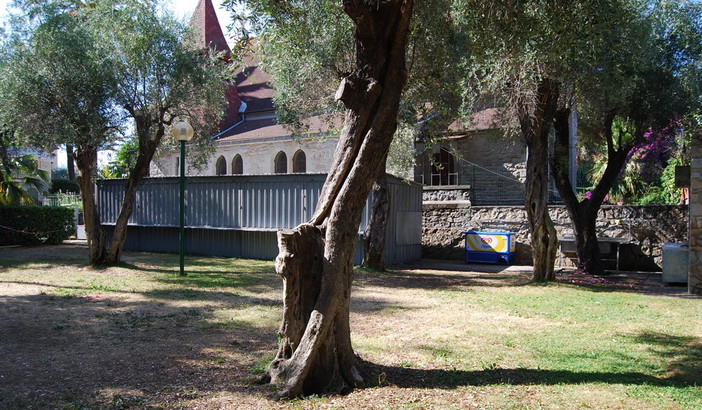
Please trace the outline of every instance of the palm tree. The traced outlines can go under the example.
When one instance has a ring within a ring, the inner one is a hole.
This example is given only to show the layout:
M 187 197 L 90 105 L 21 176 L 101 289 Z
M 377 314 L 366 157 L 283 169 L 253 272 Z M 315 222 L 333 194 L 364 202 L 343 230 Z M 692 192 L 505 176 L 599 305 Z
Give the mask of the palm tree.
M 38 168 L 35 155 L 31 154 L 26 154 L 21 156 L 10 158 L 4 154 L 0 168 L 0 204 L 5 205 L 33 204 L 37 201 L 27 192 L 27 187 L 32 187 L 41 192 L 48 190 L 50 183 L 50 176 L 48 172 Z

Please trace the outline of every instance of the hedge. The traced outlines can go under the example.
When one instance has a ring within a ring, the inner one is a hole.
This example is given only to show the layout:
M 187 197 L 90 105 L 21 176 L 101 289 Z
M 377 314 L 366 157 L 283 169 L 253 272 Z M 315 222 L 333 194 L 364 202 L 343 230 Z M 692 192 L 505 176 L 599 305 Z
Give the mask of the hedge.
M 74 235 L 74 208 L 43 206 L 0 206 L 0 245 L 23 245 L 58 244 Z
M 51 184 L 50 193 L 55 194 L 59 192 L 65 193 L 69 193 L 80 194 L 80 188 L 77 182 L 66 179 L 52 179 Z

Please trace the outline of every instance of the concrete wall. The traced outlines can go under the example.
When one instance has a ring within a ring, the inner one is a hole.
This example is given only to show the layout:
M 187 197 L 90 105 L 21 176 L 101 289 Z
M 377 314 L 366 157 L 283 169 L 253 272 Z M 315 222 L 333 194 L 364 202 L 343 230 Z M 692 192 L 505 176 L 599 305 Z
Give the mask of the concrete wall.
M 442 259 L 464 259 L 463 233 L 469 230 L 515 232 L 517 240 L 516 264 L 531 264 L 531 253 L 529 243 L 528 225 L 524 208 L 511 206 L 471 206 L 460 202 L 448 203 L 435 202 L 423 204 L 423 257 Z M 622 269 L 641 270 L 659 270 L 662 262 L 662 247 L 664 243 L 686 242 L 687 238 L 687 206 L 604 206 L 600 211 L 597 227 L 601 237 L 626 239 L 628 243 L 622 247 Z M 551 206 L 550 213 L 560 237 L 572 237 L 573 233 L 567 213 L 563 206 Z M 559 266 L 572 266 L 571 261 L 563 255 L 559 255 Z
M 269 140 L 262 140 L 255 142 L 228 142 L 218 144 L 215 152 L 207 162 L 207 166 L 203 170 L 187 169 L 187 174 L 195 176 L 211 176 L 216 175 L 215 166 L 219 157 L 224 156 L 227 166 L 227 175 L 232 173 L 232 160 L 237 154 L 242 156 L 243 164 L 243 171 L 245 175 L 260 174 L 274 174 L 274 160 L 278 152 L 282 151 L 286 153 L 288 164 L 288 173 L 291 173 L 293 168 L 292 163 L 295 152 L 301 149 L 305 152 L 307 161 L 306 173 L 325 173 L 329 171 L 337 141 L 337 138 L 315 139 L 295 139 L 291 137 L 281 137 Z M 177 168 L 176 163 L 179 156 L 179 151 L 169 151 L 154 160 L 151 167 L 150 176 L 177 176 Z

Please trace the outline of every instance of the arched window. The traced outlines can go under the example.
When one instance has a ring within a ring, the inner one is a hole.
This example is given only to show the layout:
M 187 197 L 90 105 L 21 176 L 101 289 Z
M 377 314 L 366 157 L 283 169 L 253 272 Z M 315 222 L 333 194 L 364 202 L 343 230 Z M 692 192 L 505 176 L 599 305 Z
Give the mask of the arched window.
M 239 175 L 243 174 L 243 162 L 242 157 L 238 154 L 233 158 L 232 163 L 232 174 Z
M 431 166 L 431 185 L 457 185 L 458 176 L 456 172 L 454 156 L 445 148 L 441 148 L 439 152 L 434 155 L 434 160 Z
M 293 156 L 293 173 L 306 173 L 306 156 L 303 150 L 297 150 Z
M 283 174 L 287 173 L 287 158 L 286 154 L 282 151 L 280 151 L 276 156 L 274 162 L 274 172 L 277 174 Z
M 215 175 L 226 175 L 226 161 L 224 157 L 225 156 L 220 156 L 217 160 L 216 162 Z

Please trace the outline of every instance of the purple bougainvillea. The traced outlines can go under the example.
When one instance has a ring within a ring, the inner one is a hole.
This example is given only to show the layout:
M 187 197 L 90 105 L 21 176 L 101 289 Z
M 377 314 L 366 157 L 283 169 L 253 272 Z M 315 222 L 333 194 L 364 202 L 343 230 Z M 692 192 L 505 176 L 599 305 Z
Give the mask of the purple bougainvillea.
M 637 161 L 640 165 L 639 171 L 641 179 L 648 183 L 653 182 L 660 178 L 672 154 L 675 150 L 677 140 L 682 132 L 681 126 L 676 122 L 663 129 L 656 131 L 652 130 L 644 134 L 644 141 L 633 148 L 629 153 L 628 160 L 632 160 Z

